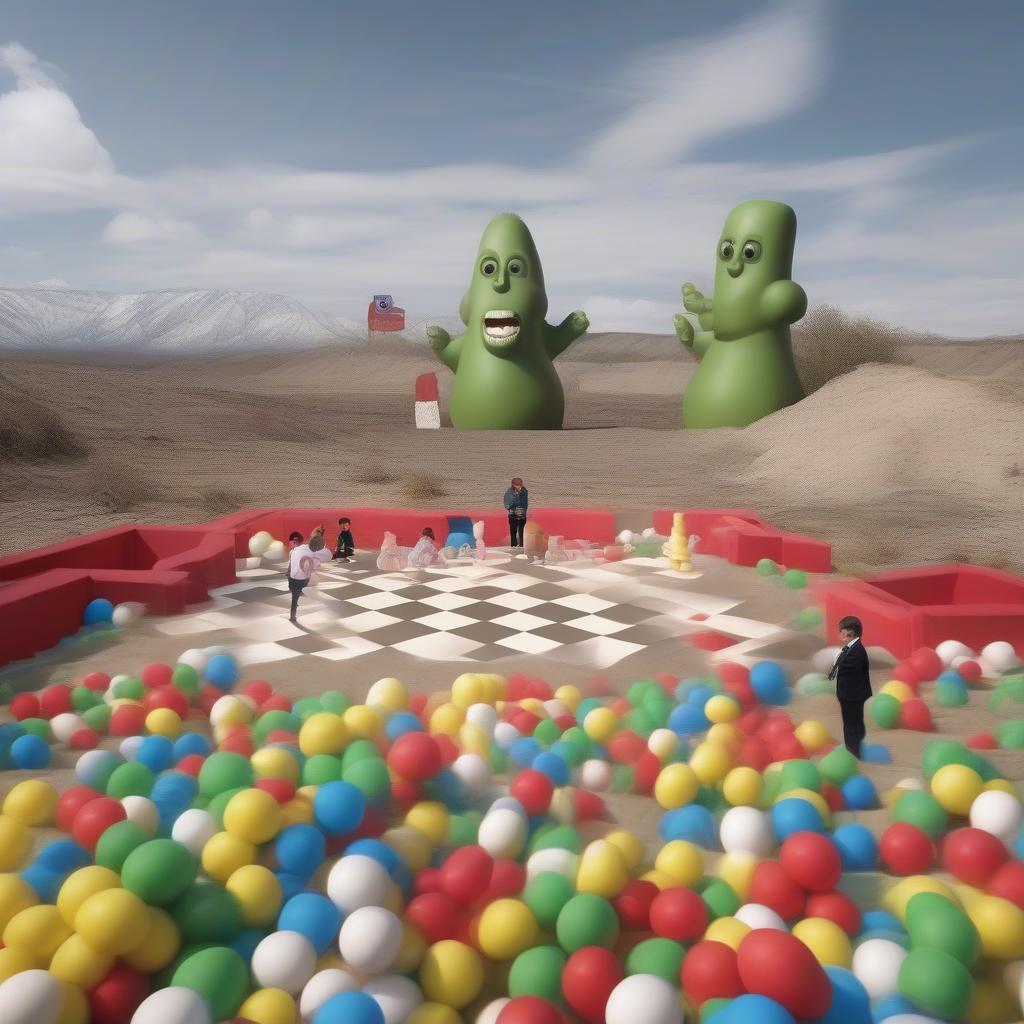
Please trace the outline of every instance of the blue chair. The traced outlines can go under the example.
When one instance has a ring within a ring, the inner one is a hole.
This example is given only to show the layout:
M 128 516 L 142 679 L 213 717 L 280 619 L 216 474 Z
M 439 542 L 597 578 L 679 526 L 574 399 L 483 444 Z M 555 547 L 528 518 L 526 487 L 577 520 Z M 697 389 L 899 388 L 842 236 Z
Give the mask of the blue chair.
M 476 542 L 474 537 L 472 520 L 466 516 L 447 516 L 447 520 L 449 532 L 443 546 L 446 548 L 451 547 L 458 550 L 464 545 L 468 544 L 475 551 Z

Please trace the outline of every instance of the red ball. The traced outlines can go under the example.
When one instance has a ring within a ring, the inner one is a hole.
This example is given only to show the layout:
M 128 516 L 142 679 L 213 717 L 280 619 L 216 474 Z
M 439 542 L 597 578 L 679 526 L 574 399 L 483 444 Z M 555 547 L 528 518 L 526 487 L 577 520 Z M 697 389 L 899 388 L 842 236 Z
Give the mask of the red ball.
M 464 908 L 442 892 L 429 892 L 415 897 L 408 905 L 405 912 L 405 918 L 421 933 L 428 944 L 459 937 L 467 923 L 467 915 Z
M 273 690 L 270 683 L 262 680 L 254 680 L 247 683 L 242 690 L 242 694 L 251 698 L 258 707 L 273 696 Z
M 253 738 L 245 727 L 241 727 L 236 731 L 229 733 L 218 746 L 219 751 L 235 752 L 245 757 L 251 757 L 255 749 Z
M 710 998 L 733 998 L 746 992 L 739 973 L 737 952 L 722 942 L 705 940 L 697 943 L 685 955 L 680 974 L 681 986 L 692 1004 L 698 1008 Z
M 480 846 L 466 846 L 453 851 L 438 871 L 439 889 L 452 899 L 463 905 L 470 905 L 484 895 L 490 883 L 494 867 L 494 858 Z
M 408 702 L 408 710 L 415 715 L 422 718 L 428 702 L 429 696 L 426 692 L 421 692 L 410 695 Z
M 147 975 L 117 962 L 103 981 L 88 994 L 91 1019 L 92 1024 L 129 1024 L 137 1008 L 150 992 L 150 981 Z
M 935 850 L 931 839 L 923 830 L 916 826 L 905 822 L 896 822 L 886 828 L 880 837 L 879 848 L 880 860 L 896 875 L 913 875 L 927 872 L 933 865 L 935 858 Z
M 416 782 L 421 782 L 434 778 L 442 769 L 442 761 L 440 749 L 432 737 L 423 732 L 411 732 L 400 735 L 391 746 L 387 756 L 387 764 L 394 773 L 405 779 Z
M 56 684 L 43 690 L 40 695 L 40 710 L 41 716 L 47 719 L 51 719 L 59 714 L 67 713 L 72 710 L 71 697 L 72 688 L 66 684 Z
M 995 873 L 1008 859 L 1008 852 L 1000 839 L 988 832 L 977 828 L 967 827 L 950 831 L 941 843 L 941 860 L 944 867 L 961 881 L 980 888 L 986 887 Z
M 576 787 L 571 790 L 571 799 L 576 822 L 580 823 L 605 819 L 607 815 L 606 806 L 602 797 L 586 789 Z
M 825 800 L 831 811 L 835 812 L 845 809 L 846 802 L 841 790 L 836 786 L 830 783 L 822 781 L 819 793 Z
M 650 929 L 650 911 L 652 903 L 659 893 L 658 887 L 652 882 L 638 879 L 629 881 L 614 900 L 614 905 L 623 931 L 646 931 Z
M 144 685 L 148 688 L 153 688 L 171 685 L 173 670 L 171 666 L 161 663 L 151 663 L 143 667 L 141 674 L 141 679 Z
M 498 899 L 518 896 L 524 889 L 526 882 L 526 875 L 525 868 L 516 861 L 508 859 L 497 859 L 494 864 L 489 884 L 480 902 L 488 903 Z
M 988 884 L 988 894 L 1005 899 L 1024 909 L 1024 865 L 1019 861 L 1014 860 L 1004 863 L 991 877 Z
M 35 693 L 22 692 L 15 696 L 10 702 L 9 707 L 11 713 L 16 720 L 20 721 L 30 718 L 40 718 L 40 702 Z
M 554 786 L 550 778 L 542 772 L 532 769 L 523 769 L 512 779 L 509 789 L 510 795 L 519 801 L 528 815 L 532 817 L 547 813 L 554 793 Z
M 295 785 L 285 779 L 264 778 L 256 781 L 253 787 L 269 793 L 279 805 L 283 805 L 290 801 L 295 795 L 296 791 Z
M 979 663 L 973 660 L 968 660 L 959 664 L 956 668 L 956 670 L 968 685 L 977 685 L 983 677 L 983 672 Z
M 929 681 L 937 678 L 942 671 L 944 666 L 941 659 L 933 648 L 923 647 L 915 651 L 909 659 L 910 664 L 917 672 L 921 680 Z
M 194 754 L 185 756 L 175 764 L 175 770 L 194 777 L 197 777 L 205 759 L 201 754 Z
M 627 730 L 620 730 L 609 740 L 608 751 L 611 759 L 620 764 L 634 764 L 648 749 L 646 742 L 637 733 Z
M 807 946 L 788 932 L 774 929 L 756 929 L 744 936 L 738 948 L 737 963 L 740 977 L 748 992 L 763 995 L 775 1000 L 798 1019 L 813 1019 L 823 1016 L 830 1007 L 832 999 L 832 987 L 827 974 Z
M 95 671 L 86 675 L 82 681 L 82 685 L 91 690 L 97 692 L 102 692 L 106 690 L 110 684 L 111 678 L 107 673 Z
M 259 714 L 261 715 L 273 710 L 279 710 L 287 712 L 291 711 L 292 705 L 292 701 L 284 695 L 275 694 L 260 703 L 259 708 Z
M 143 698 L 143 706 L 147 712 L 161 708 L 173 710 L 183 719 L 187 717 L 189 712 L 189 702 L 183 692 L 172 686 L 159 686 L 148 691 Z
M 905 659 L 898 662 L 888 673 L 889 678 L 902 681 L 913 687 L 916 691 L 917 685 L 921 680 L 921 675 L 909 659 Z
M 513 997 L 500 1011 L 496 1019 L 496 1024 L 563 1024 L 563 1017 L 560 1011 L 550 1002 L 538 996 L 530 995 Z
M 126 704 L 118 707 L 112 712 L 109 722 L 108 731 L 110 735 L 120 737 L 137 735 L 143 732 L 145 719 L 147 712 L 142 705 Z
M 902 703 L 901 710 L 901 724 L 906 728 L 914 731 L 929 732 L 933 729 L 932 716 L 926 703 L 918 698 L 911 698 Z
M 421 801 L 423 794 L 422 788 L 419 783 L 399 777 L 392 780 L 391 787 L 391 793 L 393 802 L 402 808 L 408 808 Z
M 707 906 L 696 892 L 684 887 L 673 887 L 662 890 L 654 899 L 650 908 L 650 927 L 658 936 L 672 939 L 684 943 L 703 934 L 708 924 Z
M 968 736 L 964 742 L 967 747 L 971 749 L 978 749 L 993 750 L 998 748 L 998 743 L 994 735 L 990 732 L 978 732 Z
M 767 714 L 764 708 L 760 706 L 754 706 L 750 710 L 743 713 L 737 721 L 736 724 L 743 734 L 749 736 L 755 735 L 764 724 L 767 718 Z
M 715 673 L 724 685 L 737 682 L 743 684 L 749 684 L 750 680 L 750 671 L 748 667 L 740 664 L 727 662 L 722 662 L 715 666 Z
M 794 734 L 779 736 L 771 745 L 774 761 L 783 761 L 792 759 L 801 760 L 806 757 L 806 751 Z
M 816 832 L 806 831 L 793 834 L 786 838 L 780 849 L 779 860 L 784 872 L 807 892 L 827 892 L 836 886 L 842 873 L 841 856 L 834 843 L 825 836 Z
M 855 902 L 842 892 L 833 892 L 813 893 L 807 899 L 804 913 L 806 917 L 815 917 L 830 920 L 836 924 L 852 937 L 860 933 L 862 921 L 860 910 Z
M 755 736 L 745 738 L 739 750 L 738 761 L 739 765 L 751 767 L 762 773 L 772 762 L 771 752 L 767 744 L 761 739 Z
M 769 860 L 760 862 L 755 868 L 751 879 L 750 902 L 757 903 L 770 907 L 786 920 L 792 920 L 801 916 L 805 903 L 805 893 L 801 886 L 792 879 L 778 862 Z
M 445 734 L 437 734 L 432 737 L 437 746 L 441 756 L 442 766 L 445 767 L 450 766 L 460 756 L 462 752 L 452 738 Z
M 414 894 L 419 895 L 435 892 L 442 892 L 441 873 L 440 868 L 435 868 L 427 867 L 418 872 L 414 878 Z
M 69 748 L 73 750 L 89 750 L 94 749 L 99 745 L 100 737 L 98 733 L 90 728 L 86 727 L 76 730 L 70 737 L 68 743 Z
M 77 785 L 64 792 L 58 799 L 55 806 L 55 823 L 58 829 L 65 832 L 70 832 L 75 819 L 82 808 L 89 802 L 100 798 L 103 794 L 90 787 L 82 785 Z
M 118 800 L 107 797 L 100 797 L 86 803 L 74 818 L 71 830 L 72 837 L 82 846 L 91 852 L 95 851 L 96 845 L 104 831 L 109 827 L 127 818 L 126 810 Z
M 614 953 L 602 947 L 590 946 L 578 950 L 570 956 L 562 972 L 562 992 L 569 1007 L 588 1024 L 603 1024 L 606 1004 L 614 988 L 624 977 L 622 964 Z

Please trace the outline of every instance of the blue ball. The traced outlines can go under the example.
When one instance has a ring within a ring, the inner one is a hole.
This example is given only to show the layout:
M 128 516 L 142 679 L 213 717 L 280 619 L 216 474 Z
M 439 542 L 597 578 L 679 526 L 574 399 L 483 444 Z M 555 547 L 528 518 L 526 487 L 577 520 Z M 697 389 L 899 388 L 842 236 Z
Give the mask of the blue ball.
M 198 781 L 188 774 L 181 772 L 165 771 L 156 778 L 150 793 L 150 799 L 154 802 L 162 802 L 180 806 L 184 809 L 191 804 L 198 792 Z
M 67 874 L 93 863 L 93 859 L 89 852 L 73 840 L 66 839 L 52 841 L 39 850 L 34 862 L 58 874 Z
M 750 673 L 750 683 L 755 695 L 761 704 L 780 705 L 788 704 L 791 696 L 786 673 L 781 665 L 773 661 L 763 661 L 754 665 Z
M 10 748 L 10 757 L 15 769 L 40 769 L 46 767 L 50 761 L 50 748 L 45 740 L 32 734 L 27 734 L 15 739 Z
M 882 930 L 900 933 L 904 932 L 904 927 L 897 917 L 888 911 L 877 909 L 863 911 L 862 916 L 862 932 L 870 930 Z
M 835 829 L 832 838 L 840 853 L 843 869 L 847 871 L 870 871 L 876 869 L 878 857 L 877 841 L 871 831 L 864 825 L 857 823 L 846 823 Z
M 963 678 L 955 669 L 948 668 L 941 672 L 936 681 L 939 682 L 953 682 L 962 684 L 966 686 L 966 684 Z
M 283 901 L 286 901 L 304 890 L 309 879 L 307 876 L 302 876 L 286 871 L 279 870 L 274 872 L 280 886 Z
M 914 1014 L 919 1020 L 922 1016 L 920 1010 L 917 1006 L 898 994 L 894 994 L 878 1000 L 874 1005 L 872 1013 L 875 1024 L 879 1024 L 883 1021 L 896 1016 Z
M 674 732 L 681 735 L 690 735 L 702 732 L 710 727 L 710 722 L 703 711 L 703 705 L 699 706 L 688 704 L 681 704 L 672 711 L 668 719 L 667 727 Z
M 89 602 L 86 606 L 83 613 L 83 625 L 92 625 L 112 622 L 114 606 L 108 599 L 98 598 Z
M 278 930 L 296 931 L 307 937 L 320 956 L 337 940 L 343 917 L 342 912 L 325 896 L 310 892 L 301 892 L 287 900 L 280 913 L 277 924 Z
M 369 838 L 360 838 L 348 845 L 344 851 L 345 855 L 362 855 L 377 861 L 383 865 L 394 878 L 397 870 L 404 864 L 399 853 L 379 839 Z
M 468 792 L 464 782 L 448 767 L 443 767 L 439 772 L 427 785 L 427 791 L 431 794 L 431 798 L 444 804 L 450 809 L 458 810 L 463 808 L 467 802 Z
M 802 831 L 825 832 L 824 823 L 820 813 L 816 807 L 807 801 L 797 798 L 787 798 L 776 803 L 771 809 L 771 818 L 777 841 L 781 843 L 791 835 Z
M 717 691 L 703 683 L 699 682 L 689 690 L 686 700 L 687 704 L 703 709 L 704 706 L 711 697 L 716 695 Z
M 238 679 L 239 671 L 235 658 L 229 654 L 217 654 L 210 658 L 206 665 L 204 673 L 208 683 L 224 691 L 229 691 Z
M 426 730 L 421 720 L 415 714 L 405 711 L 401 711 L 393 714 L 388 718 L 385 727 L 385 733 L 389 741 L 393 742 L 400 736 L 410 732 L 421 732 Z
M 96 749 L 79 758 L 75 770 L 76 779 L 81 784 L 104 790 L 103 780 L 118 766 L 124 762 L 124 758 L 116 752 Z
M 1014 852 L 1017 859 L 1024 859 L 1024 826 L 1023 824 L 1014 841 Z
M 545 774 L 556 787 L 567 786 L 570 780 L 570 768 L 567 762 L 556 754 L 546 751 L 536 756 L 532 764 L 532 768 Z
M 765 996 L 756 994 L 746 994 L 731 1000 L 728 1005 L 710 1017 L 707 1024 L 795 1024 L 795 1020 L 791 1014 L 776 1001 Z
M 65 877 L 64 873 L 54 871 L 38 863 L 33 863 L 21 873 L 20 877 L 31 886 L 36 893 L 41 903 L 55 903 Z
M 366 805 L 365 797 L 361 790 L 350 783 L 338 780 L 320 786 L 314 799 L 314 816 L 317 823 L 328 835 L 342 835 L 353 831 L 358 828 L 364 817 Z
M 832 1001 L 827 1012 L 817 1020 L 817 1024 L 872 1024 L 871 1004 L 870 999 L 862 983 L 848 970 L 835 966 L 825 966 L 825 971 L 831 984 L 832 992 Z
M 143 764 L 157 774 L 170 767 L 174 761 L 174 745 L 171 740 L 163 736 L 153 735 L 145 738 L 136 753 L 135 760 Z
M 514 741 L 508 752 L 510 759 L 522 768 L 531 765 L 533 761 L 543 750 L 539 741 L 532 737 L 520 737 Z
M 842 784 L 841 791 L 848 809 L 853 810 L 866 810 L 878 807 L 879 803 L 878 795 L 873 783 L 866 775 L 853 775 Z
M 254 928 L 249 928 L 241 932 L 228 946 L 239 954 L 246 963 L 250 962 L 257 946 L 266 936 L 267 932 Z
M 338 994 L 327 1000 L 314 1014 L 313 1024 L 385 1024 L 385 1017 L 378 1003 L 370 996 L 360 991 L 351 991 Z
M 888 748 L 882 744 L 874 744 L 862 743 L 861 748 L 861 760 L 868 763 L 887 764 L 892 763 L 892 755 Z
M 279 833 L 275 843 L 275 852 L 279 866 L 285 871 L 307 878 L 313 874 L 324 861 L 326 854 L 326 842 L 323 834 L 320 830 L 309 824 L 296 824 L 287 827 Z
M 714 818 L 708 809 L 698 804 L 693 804 L 667 811 L 662 817 L 659 828 L 660 837 L 666 841 L 681 839 L 691 842 L 706 849 L 714 850 L 718 848 L 718 838 Z
M 204 757 L 208 756 L 212 749 L 212 745 L 209 739 L 201 734 L 189 732 L 181 734 L 174 743 L 174 763 L 180 762 L 185 757 L 196 755 Z

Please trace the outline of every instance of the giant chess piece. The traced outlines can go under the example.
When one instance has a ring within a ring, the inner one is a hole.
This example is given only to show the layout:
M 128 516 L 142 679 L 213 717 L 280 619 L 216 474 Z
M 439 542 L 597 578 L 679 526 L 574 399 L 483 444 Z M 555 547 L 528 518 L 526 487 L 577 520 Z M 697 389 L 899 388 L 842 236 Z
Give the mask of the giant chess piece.
M 676 511 L 673 515 L 673 525 L 671 534 L 663 549 L 663 554 L 668 558 L 670 568 L 677 571 L 688 572 L 692 571 L 692 565 L 690 561 L 690 552 L 687 534 L 685 529 L 684 514 Z

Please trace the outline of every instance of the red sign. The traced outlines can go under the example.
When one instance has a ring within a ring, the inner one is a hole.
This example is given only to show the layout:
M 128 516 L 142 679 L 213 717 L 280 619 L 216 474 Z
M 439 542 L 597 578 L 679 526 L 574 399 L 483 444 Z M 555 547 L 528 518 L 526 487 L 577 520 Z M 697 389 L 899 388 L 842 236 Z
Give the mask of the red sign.
M 376 295 L 369 305 L 368 310 L 368 331 L 373 332 L 393 332 L 405 330 L 405 313 L 404 309 L 394 306 L 391 295 Z

